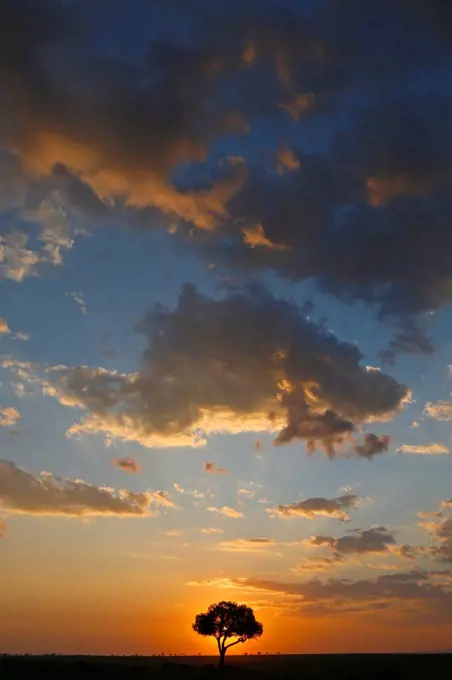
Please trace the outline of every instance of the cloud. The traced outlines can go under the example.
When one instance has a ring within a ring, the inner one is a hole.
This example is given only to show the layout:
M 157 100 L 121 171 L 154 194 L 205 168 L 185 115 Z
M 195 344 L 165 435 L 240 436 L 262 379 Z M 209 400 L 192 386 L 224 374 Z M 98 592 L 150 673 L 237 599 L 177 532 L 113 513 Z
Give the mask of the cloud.
M 452 564 L 452 499 L 441 502 L 440 510 L 435 513 L 428 513 L 429 517 L 439 518 L 439 521 L 433 521 L 420 524 L 421 526 L 429 531 L 432 539 L 436 544 L 424 548 L 423 553 L 434 560 L 443 563 Z M 426 516 L 425 512 L 422 516 Z
M 1 409 L 0 410 L 0 427 L 11 427 L 15 426 L 21 417 L 20 412 L 16 408 L 12 407 L 6 407 Z
M 398 572 L 381 575 L 374 579 L 333 579 L 321 580 L 317 579 L 301 582 L 285 582 L 255 579 L 233 578 L 207 579 L 203 581 L 192 581 L 188 585 L 205 587 L 234 588 L 250 592 L 271 593 L 283 598 L 286 603 L 292 603 L 291 609 L 293 613 L 302 616 L 319 614 L 332 616 L 347 613 L 371 613 L 373 609 L 393 609 L 406 616 L 418 619 L 427 616 L 450 620 L 450 606 L 452 602 L 452 593 L 448 588 L 433 581 L 427 572 L 417 569 L 407 572 Z
M 72 292 L 70 293 L 66 293 L 67 296 L 71 297 L 78 306 L 80 310 L 83 315 L 87 315 L 88 313 L 88 309 L 84 298 L 84 294 L 80 292 Z
M 277 298 L 256 284 L 232 290 L 218 300 L 201 295 L 193 286 L 185 284 L 176 308 L 171 311 L 159 306 L 153 307 L 138 327 L 147 340 L 140 371 L 132 374 L 122 374 L 101 368 L 52 366 L 46 367 L 26 367 L 10 360 L 2 363 L 10 370 L 29 374 L 28 380 L 35 380 L 38 373 L 43 391 L 66 406 L 82 409 L 85 413 L 81 421 L 70 428 L 69 435 L 98 434 L 127 441 L 137 441 L 146 446 L 195 446 L 204 444 L 208 434 L 277 431 L 275 444 L 283 444 L 297 438 L 305 440 L 310 451 L 321 446 L 331 458 L 341 444 L 348 444 L 356 456 L 368 458 L 387 449 L 387 437 L 365 436 L 362 444 L 352 436 L 359 424 L 392 418 L 404 405 L 409 397 L 408 389 L 384 372 L 368 372 L 360 362 L 362 357 L 356 346 L 339 340 L 321 326 L 310 321 L 296 305 Z
M 176 491 L 181 494 L 185 494 L 190 495 L 198 499 L 203 498 L 206 496 L 203 492 L 191 489 L 186 489 L 176 482 L 173 485 Z
M 30 515 L 48 515 L 78 517 L 98 516 L 143 517 L 150 515 L 150 505 L 155 496 L 148 492 L 136 493 L 126 490 L 115 490 L 108 487 L 90 485 L 82 480 L 57 477 L 48 472 L 36 476 L 8 461 L 0 461 L 0 507 L 7 512 Z
M 6 530 L 6 525 L 1 519 L 0 521 L 0 538 L 3 538 Z
M 209 473 L 218 474 L 227 474 L 228 470 L 224 468 L 221 467 L 217 467 L 213 462 L 207 461 L 204 464 L 204 470 Z
M 235 540 L 220 542 L 217 547 L 221 550 L 232 552 L 254 552 L 252 553 L 258 552 L 267 551 L 275 546 L 275 542 L 268 538 L 258 538 L 240 539 L 233 539 Z
M 292 571 L 302 573 L 311 572 L 328 571 L 342 565 L 345 561 L 342 555 L 336 554 L 331 557 L 322 557 L 306 558 L 292 569 Z
M 368 553 L 377 553 L 386 552 L 389 546 L 395 544 L 395 538 L 384 526 L 378 526 L 367 530 L 357 529 L 349 532 L 343 536 L 336 538 L 329 536 L 313 536 L 310 540 L 311 545 L 316 546 L 321 546 L 326 545 L 334 551 L 341 554 Z
M 253 490 L 245 488 L 239 488 L 238 490 L 238 494 L 249 498 L 253 498 L 255 496 L 256 492 Z
M 0 335 L 5 334 L 9 334 L 10 332 L 10 328 L 9 330 L 8 324 L 4 318 L 0 317 Z
M 227 506 L 223 506 L 219 508 L 217 507 L 207 507 L 207 511 L 223 515 L 230 518 L 244 518 L 244 514 L 241 512 Z
M 104 54 L 98 43 L 92 44 L 92 31 L 96 31 L 96 13 L 91 10 L 52 2 L 36 11 L 27 0 L 9 1 L 2 11 L 2 22 L 0 63 L 5 111 L 1 132 L 2 146 L 17 154 L 24 173 L 36 179 L 52 177 L 56 167 L 65 182 L 68 197 L 79 206 L 91 209 L 98 204 L 124 203 L 136 209 L 152 206 L 195 223 L 202 228 L 209 228 L 225 211 L 224 204 L 244 179 L 229 174 L 207 190 L 179 191 L 169 177 L 172 168 L 180 163 L 205 160 L 209 146 L 222 134 L 247 131 L 242 116 L 229 110 L 225 103 L 212 104 L 222 79 L 242 66 L 239 53 L 233 54 L 234 45 L 194 44 L 155 41 L 150 43 L 147 36 L 137 43 L 137 60 Z M 69 78 L 55 78 L 54 62 L 41 58 L 46 50 L 57 51 L 63 63 L 68 64 L 67 40 L 71 43 L 74 57 Z M 141 21 L 155 23 L 154 10 L 149 7 Z M 36 36 L 29 41 L 26 27 L 33 18 Z M 74 190 L 66 175 L 72 173 L 80 185 Z M 17 39 L 13 47 L 8 36 L 14 33 Z M 222 61 L 219 69 L 211 69 L 218 58 Z M 72 30 L 76 22 L 79 30 Z
M 444 444 L 436 443 L 432 443 L 430 444 L 420 445 L 404 444 L 396 450 L 400 453 L 404 453 L 420 455 L 439 455 L 450 454 L 449 450 Z
M 361 499 L 356 495 L 349 494 L 329 499 L 316 497 L 310 498 L 294 503 L 286 505 L 278 505 L 273 508 L 266 510 L 271 514 L 275 514 L 283 518 L 302 517 L 313 519 L 318 516 L 327 516 L 336 518 L 346 522 L 350 519 L 347 510 L 356 508 L 360 505 Z
M 167 492 L 160 490 L 153 492 L 149 492 L 150 497 L 156 504 L 161 505 L 168 507 L 176 507 L 175 504 L 169 496 Z
M 424 408 L 424 414 L 436 420 L 443 421 L 448 421 L 452 420 L 452 401 L 440 400 L 437 403 L 427 402 Z
M 220 534 L 224 533 L 224 530 L 220 528 L 217 528 L 211 527 L 209 528 L 203 528 L 199 531 L 204 534 Z
M 24 341 L 28 341 L 30 336 L 27 333 L 19 331 L 14 334 L 13 339 L 16 340 Z
M 117 458 L 110 460 L 111 464 L 117 467 L 127 473 L 132 474 L 139 472 L 141 468 L 135 460 L 131 458 L 127 457 L 120 457 L 122 458 Z
M 358 457 L 370 459 L 374 456 L 388 451 L 390 439 L 387 435 L 378 436 L 372 433 L 365 433 L 362 442 L 354 442 L 353 449 Z
M 58 229 L 46 228 L 39 251 L 17 242 L 5 259 L 4 274 L 17 280 L 33 273 L 41 257 L 58 263 L 72 236 L 65 236 L 62 213 L 52 207 L 38 210 L 57 187 L 65 205 L 98 216 L 121 213 L 146 224 L 186 222 L 208 232 L 208 246 L 239 267 L 272 269 L 292 280 L 314 280 L 319 288 L 346 300 L 362 300 L 395 325 L 396 333 L 384 355 L 391 360 L 399 351 L 430 352 L 431 347 L 418 316 L 427 311 L 450 305 L 449 268 L 451 200 L 447 192 L 451 177 L 450 102 L 446 85 L 450 53 L 450 25 L 444 3 L 415 0 L 416 12 L 407 0 L 371 2 L 330 0 L 291 10 L 288 6 L 267 7 L 256 1 L 220 3 L 197 2 L 137 3 L 132 30 L 119 24 L 115 12 L 104 13 L 102 29 L 134 47 L 113 53 L 98 40 L 100 15 L 87 3 L 42 2 L 37 10 L 29 0 L 3 0 L 0 40 L 0 68 L 2 100 L 0 175 L 8 207 L 29 200 L 27 188 L 46 195 L 34 207 L 37 219 L 58 223 Z M 218 147 L 227 147 L 231 134 L 252 136 L 252 143 L 243 145 L 245 151 L 269 140 L 261 163 L 226 163 L 218 167 Z M 430 87 L 412 88 L 421 71 Z M 281 175 L 272 168 L 277 148 Z M 147 219 L 158 209 L 163 219 Z M 262 242 L 243 238 L 249 232 Z M 301 119 L 307 136 L 299 135 Z M 152 36 L 144 29 L 152 24 Z

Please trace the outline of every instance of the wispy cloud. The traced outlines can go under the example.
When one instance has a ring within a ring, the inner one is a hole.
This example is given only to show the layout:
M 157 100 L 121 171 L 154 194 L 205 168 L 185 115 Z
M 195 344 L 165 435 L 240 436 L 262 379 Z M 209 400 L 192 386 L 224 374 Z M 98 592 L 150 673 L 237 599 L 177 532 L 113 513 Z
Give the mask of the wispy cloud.
M 244 514 L 241 512 L 227 506 L 223 506 L 219 508 L 217 507 L 207 507 L 207 511 L 223 515 L 230 518 L 244 518 Z
M 217 549 L 233 552 L 267 552 L 275 547 L 276 543 L 271 539 L 267 538 L 257 537 L 258 538 L 237 539 L 220 542 Z
M 71 297 L 78 306 L 80 310 L 83 315 L 87 315 L 88 313 L 88 308 L 82 292 L 69 292 L 71 293 L 66 293 L 67 296 Z
M 431 444 L 420 445 L 404 444 L 396 450 L 400 453 L 405 453 L 417 455 L 443 455 L 450 454 L 449 450 L 444 444 L 438 443 L 429 443 Z

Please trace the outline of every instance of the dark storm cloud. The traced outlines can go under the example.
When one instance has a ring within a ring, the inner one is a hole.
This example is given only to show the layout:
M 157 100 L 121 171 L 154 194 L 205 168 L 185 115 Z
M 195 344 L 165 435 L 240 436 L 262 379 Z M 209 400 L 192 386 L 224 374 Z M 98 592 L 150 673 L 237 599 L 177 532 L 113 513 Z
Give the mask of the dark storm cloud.
M 167 222 L 147 219 L 142 209 L 156 209 L 173 219 L 212 233 L 202 247 L 230 264 L 252 269 L 270 268 L 292 280 L 314 280 L 320 289 L 346 300 L 362 300 L 395 326 L 395 335 L 381 355 L 389 362 L 399 353 L 431 353 L 432 347 L 425 334 L 425 312 L 451 304 L 450 266 L 452 202 L 450 198 L 452 147 L 450 140 L 452 102 L 447 85 L 451 69 L 450 12 L 445 3 L 403 0 L 299 2 L 176 2 L 130 2 L 126 18 L 121 3 L 5 0 L 0 9 L 0 145 L 10 153 L 0 160 L 8 175 L 7 192 L 13 205 L 23 201 L 27 186 L 32 186 L 26 202 L 44 200 L 46 192 L 55 193 L 67 208 L 98 218 L 126 204 L 130 223 Z M 9 257 L 29 263 L 9 276 L 19 281 L 46 258 L 27 249 L 22 242 L 8 246 Z M 217 141 L 232 133 L 248 137 L 234 142 L 234 157 L 218 165 Z M 323 148 L 306 152 L 306 125 L 318 125 Z M 264 155 L 252 155 L 253 140 L 268 146 Z M 291 162 L 277 165 L 282 175 L 267 166 L 275 156 Z M 346 430 L 346 424 L 327 421 L 324 430 Z M 202 183 L 187 168 L 192 162 L 201 170 Z
M 310 540 L 311 544 L 317 546 L 327 545 L 335 552 L 342 554 L 365 553 L 379 553 L 387 551 L 389 545 L 395 544 L 394 536 L 385 527 L 380 526 L 365 530 L 359 529 L 351 531 L 337 539 L 330 536 L 313 536 Z
M 368 458 L 386 448 L 387 440 L 383 437 L 364 438 L 363 443 L 351 436 L 359 425 L 372 421 L 390 419 L 402 408 L 409 395 L 407 388 L 382 371 L 367 371 L 361 363 L 362 356 L 356 346 L 339 340 L 321 326 L 309 320 L 295 304 L 277 298 L 257 284 L 230 290 L 223 299 L 214 299 L 200 294 L 193 286 L 185 284 L 174 311 L 155 305 L 137 327 L 147 340 L 140 370 L 130 375 L 89 367 L 26 367 L 14 361 L 3 361 L 4 367 L 23 374 L 29 369 L 31 382 L 35 371 L 40 372 L 44 391 L 65 405 L 86 410 L 85 418 L 70 429 L 70 434 L 96 433 L 138 441 L 147 446 L 195 445 L 203 442 L 210 432 L 276 431 L 276 443 L 281 444 L 298 438 L 306 441 L 310 450 L 321 445 L 329 456 L 335 456 L 337 445 L 343 444 L 357 456 Z

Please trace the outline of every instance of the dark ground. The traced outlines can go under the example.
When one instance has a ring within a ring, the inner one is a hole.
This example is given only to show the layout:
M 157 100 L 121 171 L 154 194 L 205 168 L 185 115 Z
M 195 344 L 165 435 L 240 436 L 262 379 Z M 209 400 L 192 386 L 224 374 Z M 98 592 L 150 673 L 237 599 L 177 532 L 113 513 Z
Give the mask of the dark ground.
M 119 680 L 199 680 L 220 674 L 235 680 L 254 680 L 276 678 L 302 678 L 306 680 L 407 680 L 452 679 L 452 654 L 399 654 L 383 655 L 292 655 L 230 656 L 227 660 L 228 667 L 223 671 L 217 671 L 213 666 L 217 661 L 216 657 L 187 656 L 181 657 L 128 657 L 6 656 L 0 658 L 0 680 Z

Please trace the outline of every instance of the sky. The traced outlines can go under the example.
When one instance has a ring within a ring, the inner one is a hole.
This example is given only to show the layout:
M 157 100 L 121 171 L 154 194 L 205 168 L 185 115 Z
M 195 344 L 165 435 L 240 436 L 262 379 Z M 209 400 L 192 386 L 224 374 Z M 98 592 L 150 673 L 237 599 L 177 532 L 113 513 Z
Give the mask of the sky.
M 0 652 L 115 654 L 215 653 L 214 641 L 197 636 L 191 627 L 196 614 L 222 599 L 248 603 L 264 626 L 264 636 L 236 651 L 292 653 L 419 651 L 449 649 L 452 632 L 452 228 L 452 11 L 443 0 L 95 0 L 2 0 L 0 11 L 0 607 Z

